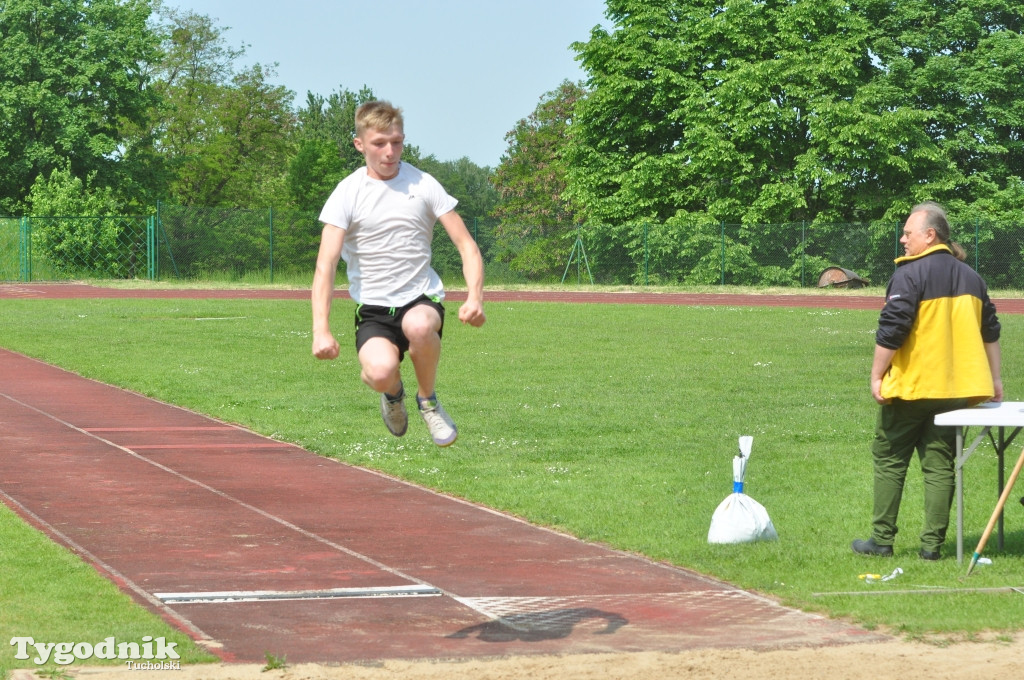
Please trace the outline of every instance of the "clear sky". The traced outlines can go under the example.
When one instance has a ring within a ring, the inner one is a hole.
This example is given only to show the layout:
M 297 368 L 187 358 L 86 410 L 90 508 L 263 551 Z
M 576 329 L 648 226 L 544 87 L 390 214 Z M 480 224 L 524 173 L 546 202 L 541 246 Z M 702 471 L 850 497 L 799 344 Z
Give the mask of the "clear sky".
M 228 29 L 223 36 L 228 47 L 246 47 L 246 55 L 235 65 L 240 69 L 257 63 L 276 66 L 277 77 L 270 81 L 296 92 L 295 103 L 301 107 L 308 91 L 325 96 L 341 90 L 359 91 L 364 85 L 404 110 L 406 142 L 443 161 L 467 157 L 478 165 L 496 167 L 506 149 L 505 134 L 534 110 L 544 94 L 556 89 L 563 80 L 580 81 L 586 77 L 569 46 L 575 41 L 587 42 L 592 28 L 599 24 L 607 25 L 603 0 L 320 0 L 166 0 L 164 4 L 211 17 L 219 27 Z

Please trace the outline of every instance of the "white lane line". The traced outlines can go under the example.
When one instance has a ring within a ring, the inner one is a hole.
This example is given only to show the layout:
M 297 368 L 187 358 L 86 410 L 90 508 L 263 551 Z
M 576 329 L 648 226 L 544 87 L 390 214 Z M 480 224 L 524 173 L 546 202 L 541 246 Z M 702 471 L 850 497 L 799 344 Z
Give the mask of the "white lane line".
M 316 590 L 280 591 L 219 591 L 184 593 L 154 593 L 155 597 L 168 604 L 179 604 L 225 602 L 278 601 L 291 600 L 311 600 L 355 598 L 407 597 L 442 596 L 441 590 L 432 586 L 415 586 L 401 586 L 359 587 Z
M 118 444 L 65 421 L 58 417 L 6 394 L 2 394 L 5 398 L 56 422 L 74 431 L 128 454 L 140 461 L 155 467 L 169 474 L 259 515 L 292 531 L 373 566 L 397 577 L 428 588 L 435 588 L 432 584 L 398 570 L 368 556 L 360 553 L 312 532 L 211 486 L 181 473 L 167 466 L 149 459 L 124 446 Z

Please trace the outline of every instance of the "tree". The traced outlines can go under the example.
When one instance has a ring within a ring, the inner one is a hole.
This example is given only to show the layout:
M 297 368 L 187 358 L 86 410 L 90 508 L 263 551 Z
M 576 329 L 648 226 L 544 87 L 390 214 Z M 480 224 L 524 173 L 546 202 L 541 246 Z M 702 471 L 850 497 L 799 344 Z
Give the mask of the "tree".
M 285 87 L 272 85 L 267 82 L 268 73 L 258 64 L 234 76 L 230 85 L 213 90 L 214 97 L 201 122 L 202 134 L 196 145 L 188 148 L 189 153 L 179 159 L 175 180 L 171 186 L 171 196 L 184 205 L 220 206 L 250 209 L 267 207 L 277 202 L 276 180 L 283 178 L 286 171 L 290 148 L 288 140 L 294 117 L 290 109 L 292 95 Z
M 535 110 L 525 119 L 521 119 L 506 136 L 508 147 L 495 173 L 494 183 L 502 199 L 493 214 L 502 220 L 504 230 L 525 229 L 539 237 L 575 224 L 574 208 L 564 195 L 566 184 L 566 162 L 564 157 L 576 103 L 584 94 L 583 85 L 566 80 L 557 89 L 544 94 Z
M 488 166 L 480 167 L 466 157 L 452 161 L 439 161 L 434 155 L 419 158 L 414 164 L 422 170 L 429 173 L 437 179 L 450 195 L 459 201 L 457 210 L 467 221 L 475 217 L 482 217 L 490 214 L 497 204 L 499 196 L 492 182 L 493 172 Z
M 74 176 L 66 164 L 62 167 L 55 168 L 48 176 L 38 175 L 31 186 L 27 202 L 33 215 L 48 216 L 100 216 L 116 214 L 120 207 L 111 187 L 95 187 L 95 175 L 90 175 L 84 179 Z
M 416 160 L 414 164 L 437 179 L 449 194 L 458 200 L 457 210 L 477 242 L 485 261 L 489 260 L 494 241 L 492 220 L 486 219 L 498 202 L 498 194 L 492 183 L 492 171 L 488 166 L 480 167 L 466 157 L 453 161 L 440 161 L 431 155 Z M 461 258 L 453 244 L 442 229 L 435 229 L 435 239 L 433 245 L 433 267 L 445 278 L 462 276 Z
M 155 58 L 159 40 L 146 25 L 151 10 L 146 0 L 3 0 L 0 4 L 0 138 L 0 212 L 15 214 L 26 210 L 26 198 L 35 179 L 66 167 L 75 178 L 88 178 L 95 187 L 120 187 L 123 178 L 132 175 L 125 166 L 124 141 L 126 128 L 143 122 L 147 110 L 155 104 L 155 93 L 148 86 L 145 65 Z
M 594 29 L 589 42 L 576 44 L 593 91 L 578 107 L 570 169 L 570 192 L 593 215 L 605 220 L 660 219 L 695 213 L 720 221 L 752 223 L 881 217 L 924 197 L 969 202 L 1004 187 L 1007 176 L 1021 176 L 1021 137 L 1024 107 L 1013 94 L 1024 69 L 1020 11 L 1007 0 L 916 0 L 911 2 L 820 0 L 667 1 L 609 0 L 607 14 L 618 30 Z
M 296 151 L 289 164 L 287 179 L 288 195 L 293 205 L 299 209 L 319 210 L 340 179 L 362 165 L 364 160 L 352 143 L 355 133 L 355 112 L 359 105 L 375 99 L 372 90 L 365 87 L 357 93 L 344 89 L 326 97 L 308 92 L 305 106 L 298 111 L 294 139 Z
M 589 42 L 576 44 L 592 90 L 578 105 L 568 157 L 568 194 L 584 207 L 586 218 L 623 226 L 650 220 L 659 224 L 661 241 L 693 246 L 694 224 L 738 223 L 738 239 L 726 242 L 731 261 L 756 263 L 795 255 L 796 240 L 783 235 L 797 221 L 819 224 L 824 238 L 833 222 L 893 220 L 922 198 L 941 200 L 957 211 L 1006 190 L 1021 173 L 1024 106 L 1013 93 L 1024 71 L 1020 10 L 1007 0 L 862 0 L 853 4 L 840 0 L 672 0 L 652 4 L 637 0 L 609 0 L 607 15 L 617 30 L 593 29 Z M 891 248 L 890 226 L 881 225 L 870 234 L 874 249 Z M 750 250 L 743 258 L 732 256 L 740 241 Z
M 508 257 L 511 268 L 535 275 L 544 272 L 551 273 L 568 259 L 576 232 L 576 210 L 566 195 L 566 151 L 572 130 L 575 105 L 584 95 L 583 85 L 566 80 L 557 89 L 544 94 L 534 111 L 526 118 L 520 120 L 506 136 L 508 147 L 494 175 L 494 183 L 501 200 L 491 213 L 501 221 L 496 230 L 509 253 Z
M 137 275 L 146 265 L 145 251 L 146 233 L 143 217 L 118 217 L 123 208 L 110 186 L 94 186 L 95 173 L 83 179 L 73 175 L 66 164 L 51 171 L 48 177 L 37 175 L 27 198 L 33 215 L 42 216 L 32 218 L 32 253 L 39 269 L 67 276 L 99 276 L 115 278 L 126 278 Z
M 258 64 L 236 72 L 234 62 L 244 55 L 244 49 L 227 48 L 222 30 L 207 16 L 170 9 L 165 12 L 167 23 L 159 27 L 164 38 L 164 58 L 155 66 L 154 77 L 165 106 L 155 111 L 149 128 L 157 131 L 156 147 L 167 169 L 167 192 L 164 197 L 183 205 L 249 208 L 270 206 L 283 192 L 283 179 L 291 151 L 289 137 L 295 120 L 291 108 L 294 93 L 268 82 L 274 74 L 272 69 Z

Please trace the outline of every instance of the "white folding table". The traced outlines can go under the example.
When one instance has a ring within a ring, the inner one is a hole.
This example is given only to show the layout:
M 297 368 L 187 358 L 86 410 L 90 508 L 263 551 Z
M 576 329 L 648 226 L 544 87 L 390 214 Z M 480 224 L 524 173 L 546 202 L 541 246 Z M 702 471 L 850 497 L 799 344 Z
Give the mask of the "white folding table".
M 952 426 L 956 428 L 955 488 L 957 504 L 957 562 L 963 562 L 963 518 L 964 514 L 963 483 L 963 466 L 987 435 L 995 448 L 998 462 L 998 487 L 997 498 L 1001 495 L 1004 487 L 1004 453 L 1024 426 L 1024 402 L 988 403 L 935 415 L 935 425 Z M 982 428 L 968 448 L 964 450 L 965 437 L 968 427 L 978 427 Z M 1003 549 L 1003 517 L 1001 513 L 998 522 L 998 549 Z M 997 432 L 997 436 L 992 436 L 993 427 Z

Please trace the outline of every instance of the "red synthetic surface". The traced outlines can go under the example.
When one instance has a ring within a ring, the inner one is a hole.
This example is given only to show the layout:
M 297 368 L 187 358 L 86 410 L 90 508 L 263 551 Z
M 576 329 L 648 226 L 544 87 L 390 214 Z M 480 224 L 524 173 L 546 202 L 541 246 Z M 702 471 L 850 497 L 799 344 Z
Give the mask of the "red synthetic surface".
M 0 349 L 0 500 L 59 542 L 77 552 L 137 600 L 198 639 L 208 641 L 224 660 L 262 663 L 268 651 L 293 663 L 363 661 L 387 658 L 443 658 L 521 654 L 683 650 L 707 647 L 769 648 L 878 640 L 878 634 L 783 607 L 766 599 L 694 573 L 588 543 L 376 473 L 350 466 L 209 418 L 83 378 L 15 353 Z M 158 595 L 228 591 L 319 591 L 342 588 L 376 590 L 396 586 L 417 586 L 429 593 L 412 596 L 165 604 Z M 112 291 L 72 285 L 0 286 L 0 296 L 36 298 L 77 294 L 154 296 L 154 291 Z M 737 297 L 615 294 L 588 296 L 586 301 L 691 304 L 757 304 Z M 196 294 L 239 297 L 239 291 L 173 291 L 164 297 Z M 539 299 L 535 293 L 493 294 L 488 299 Z M 272 297 L 306 297 L 306 291 L 270 291 Z M 838 296 L 847 303 L 865 298 Z
M 485 296 L 486 301 L 515 301 L 637 304 L 761 306 L 880 310 L 882 305 L 881 297 L 849 291 L 833 294 L 766 294 L 623 292 L 551 291 L 508 291 L 487 289 Z M 234 299 L 310 299 L 309 290 L 248 289 L 114 289 L 81 284 L 45 283 L 41 284 L 0 284 L 0 298 L 38 298 L 61 299 L 88 298 L 183 298 Z M 1024 313 L 1024 298 L 994 298 L 999 313 Z M 450 301 L 465 301 L 465 292 L 449 291 L 447 296 Z M 336 291 L 336 297 L 348 297 L 346 292 Z

